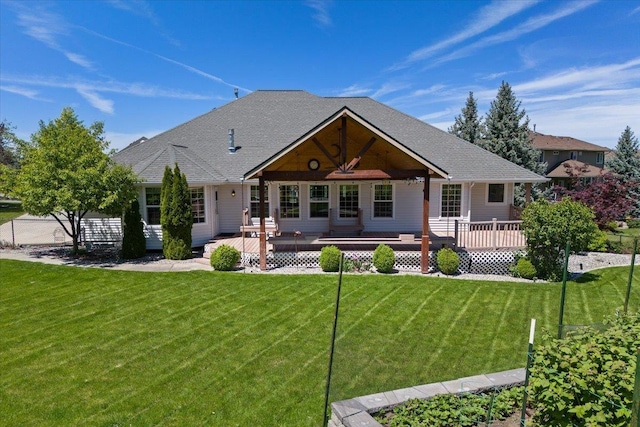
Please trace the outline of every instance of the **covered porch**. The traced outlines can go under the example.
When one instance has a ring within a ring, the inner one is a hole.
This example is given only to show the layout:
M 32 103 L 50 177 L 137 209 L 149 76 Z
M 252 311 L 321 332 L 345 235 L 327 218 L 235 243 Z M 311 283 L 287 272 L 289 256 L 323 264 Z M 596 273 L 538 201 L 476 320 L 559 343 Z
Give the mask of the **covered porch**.
M 447 173 L 420 156 L 345 107 L 272 157 L 245 174 L 244 180 L 258 180 L 259 214 L 258 248 L 261 269 L 267 269 L 267 253 L 271 253 L 311 250 L 319 251 L 322 246 L 332 245 L 365 249 L 374 248 L 383 242 L 393 247 L 420 252 L 422 273 L 428 273 L 428 262 L 432 236 L 429 231 L 429 186 L 432 177 L 446 179 Z M 369 233 L 363 225 L 363 207 L 368 219 L 385 221 L 389 230 L 407 229 L 399 214 L 402 208 L 396 205 L 393 182 L 410 180 L 422 186 L 420 209 L 422 221 L 422 229 L 412 233 L 393 233 L 389 231 Z M 268 238 L 266 224 L 267 210 L 265 192 L 267 183 L 278 183 L 279 221 L 280 235 Z M 296 228 L 296 222 L 314 221 L 318 224 L 328 223 L 326 232 L 317 233 L 303 232 L 304 228 Z M 370 206 L 363 206 L 359 187 L 360 182 L 368 182 L 372 191 Z M 309 192 L 307 206 L 301 205 L 301 182 L 309 184 L 303 187 Z

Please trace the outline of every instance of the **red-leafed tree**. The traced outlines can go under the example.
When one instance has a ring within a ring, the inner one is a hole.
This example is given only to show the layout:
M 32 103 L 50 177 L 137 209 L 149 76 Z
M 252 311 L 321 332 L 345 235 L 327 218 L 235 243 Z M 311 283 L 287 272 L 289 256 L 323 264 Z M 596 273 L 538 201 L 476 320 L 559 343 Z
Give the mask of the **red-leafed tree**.
M 575 201 L 579 201 L 590 207 L 595 212 L 595 220 L 600 229 L 610 228 L 610 224 L 615 221 L 624 220 L 634 206 L 633 194 L 640 190 L 640 184 L 636 181 L 631 181 L 610 173 L 604 173 L 589 183 L 584 183 L 579 176 L 581 171 L 577 170 L 573 177 L 574 177 L 572 189 L 568 190 L 560 187 L 556 187 L 556 193 L 560 196 L 567 196 Z

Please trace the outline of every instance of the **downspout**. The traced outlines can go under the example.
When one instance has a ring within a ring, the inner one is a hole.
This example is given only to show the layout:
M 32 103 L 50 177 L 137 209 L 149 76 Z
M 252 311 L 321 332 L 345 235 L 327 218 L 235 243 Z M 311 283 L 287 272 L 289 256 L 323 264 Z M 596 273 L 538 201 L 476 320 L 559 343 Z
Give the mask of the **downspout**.
M 472 194 L 472 190 L 475 185 L 475 182 L 471 182 L 469 187 L 468 206 L 468 220 L 470 223 L 471 219 Z

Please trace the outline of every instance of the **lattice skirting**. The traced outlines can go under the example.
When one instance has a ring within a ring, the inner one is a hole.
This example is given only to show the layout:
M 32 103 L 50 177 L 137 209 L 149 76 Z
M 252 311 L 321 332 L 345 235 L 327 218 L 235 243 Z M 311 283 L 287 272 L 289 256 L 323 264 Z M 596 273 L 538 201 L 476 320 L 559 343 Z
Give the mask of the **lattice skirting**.
M 509 275 L 509 268 L 514 263 L 516 254 L 523 254 L 523 251 L 497 251 L 475 252 L 459 251 L 460 261 L 459 273 L 482 274 Z M 318 268 L 320 251 L 313 252 L 279 252 L 267 254 L 267 268 L 271 269 L 288 267 L 297 268 Z M 420 272 L 421 256 L 420 252 L 412 251 L 396 251 L 395 270 Z M 345 259 L 356 259 L 361 262 L 372 264 L 373 251 L 344 251 Z M 255 253 L 244 253 L 242 259 L 243 265 L 251 267 L 260 267 L 259 255 Z M 429 273 L 437 272 L 436 252 L 429 252 Z

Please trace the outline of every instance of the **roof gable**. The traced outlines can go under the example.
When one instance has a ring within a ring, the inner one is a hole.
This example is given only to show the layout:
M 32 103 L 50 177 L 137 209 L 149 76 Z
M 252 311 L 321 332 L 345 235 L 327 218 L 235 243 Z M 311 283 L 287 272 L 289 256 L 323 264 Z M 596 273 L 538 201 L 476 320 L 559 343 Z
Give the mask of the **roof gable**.
M 156 155 L 172 145 L 185 154 L 185 162 L 190 160 L 197 165 L 185 173 L 189 182 L 210 179 L 211 183 L 240 182 L 246 172 L 256 170 L 266 161 L 301 140 L 344 109 L 349 112 L 350 118 L 379 135 L 384 136 L 385 140 L 424 162 L 428 162 L 433 168 L 448 173 L 453 181 L 542 182 L 545 178 L 505 160 L 481 148 L 370 98 L 348 97 L 324 98 L 302 91 L 255 91 L 138 144 L 131 145 L 113 156 L 120 163 L 136 165 L 141 177 L 150 182 L 160 182 L 168 156 Z M 228 129 L 234 129 L 236 152 L 231 154 L 228 149 Z M 206 176 L 200 170 L 210 167 L 210 176 Z M 181 170 L 186 170 L 180 162 Z

